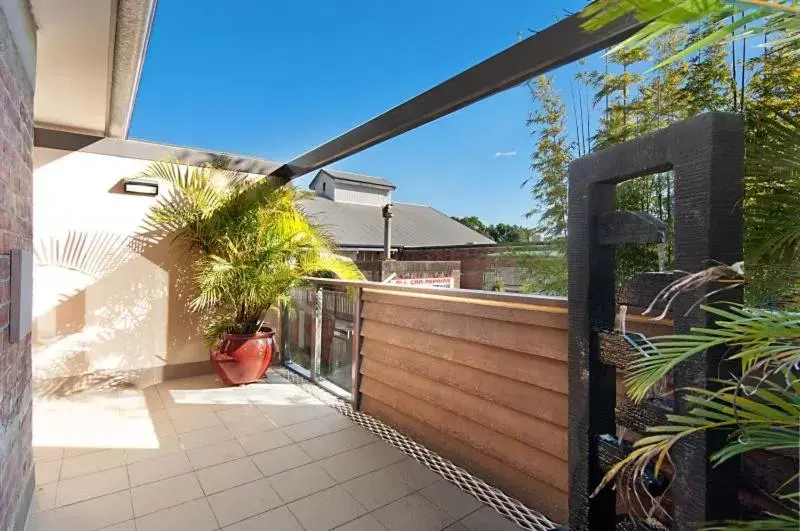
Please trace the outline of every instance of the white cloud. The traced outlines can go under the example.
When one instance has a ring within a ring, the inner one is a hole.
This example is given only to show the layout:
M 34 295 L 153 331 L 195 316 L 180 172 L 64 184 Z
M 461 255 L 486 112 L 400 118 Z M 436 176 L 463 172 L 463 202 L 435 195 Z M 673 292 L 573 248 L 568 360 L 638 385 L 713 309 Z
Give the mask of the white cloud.
M 507 151 L 503 152 L 496 152 L 493 157 L 511 157 L 517 155 L 517 151 Z

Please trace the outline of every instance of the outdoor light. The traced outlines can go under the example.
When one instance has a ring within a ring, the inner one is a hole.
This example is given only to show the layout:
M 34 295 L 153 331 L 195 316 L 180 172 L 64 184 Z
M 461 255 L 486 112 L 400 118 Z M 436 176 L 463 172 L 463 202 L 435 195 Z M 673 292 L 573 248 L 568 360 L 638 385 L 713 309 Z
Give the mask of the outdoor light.
M 158 195 L 158 183 L 153 181 L 138 179 L 124 180 L 124 193 L 131 194 L 153 196 Z

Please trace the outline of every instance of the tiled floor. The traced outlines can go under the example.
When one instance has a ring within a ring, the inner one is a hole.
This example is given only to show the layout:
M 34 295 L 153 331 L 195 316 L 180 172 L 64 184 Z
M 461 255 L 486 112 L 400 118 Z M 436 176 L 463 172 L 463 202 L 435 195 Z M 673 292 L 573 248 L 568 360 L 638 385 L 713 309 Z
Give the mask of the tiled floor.
M 143 390 L 121 390 L 86 393 L 58 399 L 37 399 L 34 411 L 34 439 L 37 487 L 26 530 L 31 531 L 173 531 L 250 530 L 435 531 L 499 531 L 520 529 L 487 507 L 286 380 L 272 374 L 265 383 L 227 388 L 210 376 L 173 381 Z

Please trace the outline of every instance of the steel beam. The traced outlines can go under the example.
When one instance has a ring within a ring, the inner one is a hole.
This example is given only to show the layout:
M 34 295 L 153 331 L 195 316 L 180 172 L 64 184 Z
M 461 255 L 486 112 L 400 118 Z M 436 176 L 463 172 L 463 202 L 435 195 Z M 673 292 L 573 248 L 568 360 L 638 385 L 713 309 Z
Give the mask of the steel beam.
M 623 17 L 594 32 L 585 31 L 581 26 L 582 20 L 579 14 L 574 14 L 539 32 L 405 102 L 275 169 L 270 175 L 288 180 L 321 168 L 420 126 L 452 113 L 464 107 L 566 64 L 574 62 L 622 41 L 645 25 L 632 17 Z

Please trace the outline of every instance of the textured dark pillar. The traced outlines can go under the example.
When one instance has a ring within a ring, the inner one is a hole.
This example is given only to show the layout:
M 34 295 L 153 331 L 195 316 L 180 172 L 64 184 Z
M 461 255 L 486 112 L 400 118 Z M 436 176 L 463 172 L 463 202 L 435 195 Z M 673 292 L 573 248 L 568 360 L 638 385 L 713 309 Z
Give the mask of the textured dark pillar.
M 742 260 L 742 226 L 741 213 L 744 142 L 743 124 L 738 114 L 710 113 L 574 161 L 569 169 L 569 231 L 568 254 L 569 284 L 569 392 L 570 530 L 613 530 L 616 510 L 614 492 L 607 488 L 594 498 L 589 498 L 603 474 L 598 461 L 598 435 L 615 434 L 615 369 L 600 362 L 599 332 L 613 329 L 615 304 L 614 247 L 597 243 L 597 218 L 614 211 L 614 187 L 622 181 L 671 169 L 675 170 L 675 240 L 677 268 L 695 272 L 716 261 L 730 264 Z M 676 446 L 672 453 L 678 473 L 671 490 L 674 502 L 673 529 L 693 529 L 698 522 L 737 517 L 738 460 L 712 469 L 707 457 L 724 443 L 723 435 L 699 434 Z M 712 387 L 707 378 L 715 375 L 723 352 L 713 351 L 694 358 L 675 370 L 676 386 Z M 685 332 L 692 326 L 711 326 L 711 318 L 697 310 L 687 317 L 682 316 L 703 290 L 680 297 L 675 306 L 676 332 Z M 726 299 L 735 299 L 739 294 L 729 290 Z M 677 412 L 686 410 L 678 399 Z

